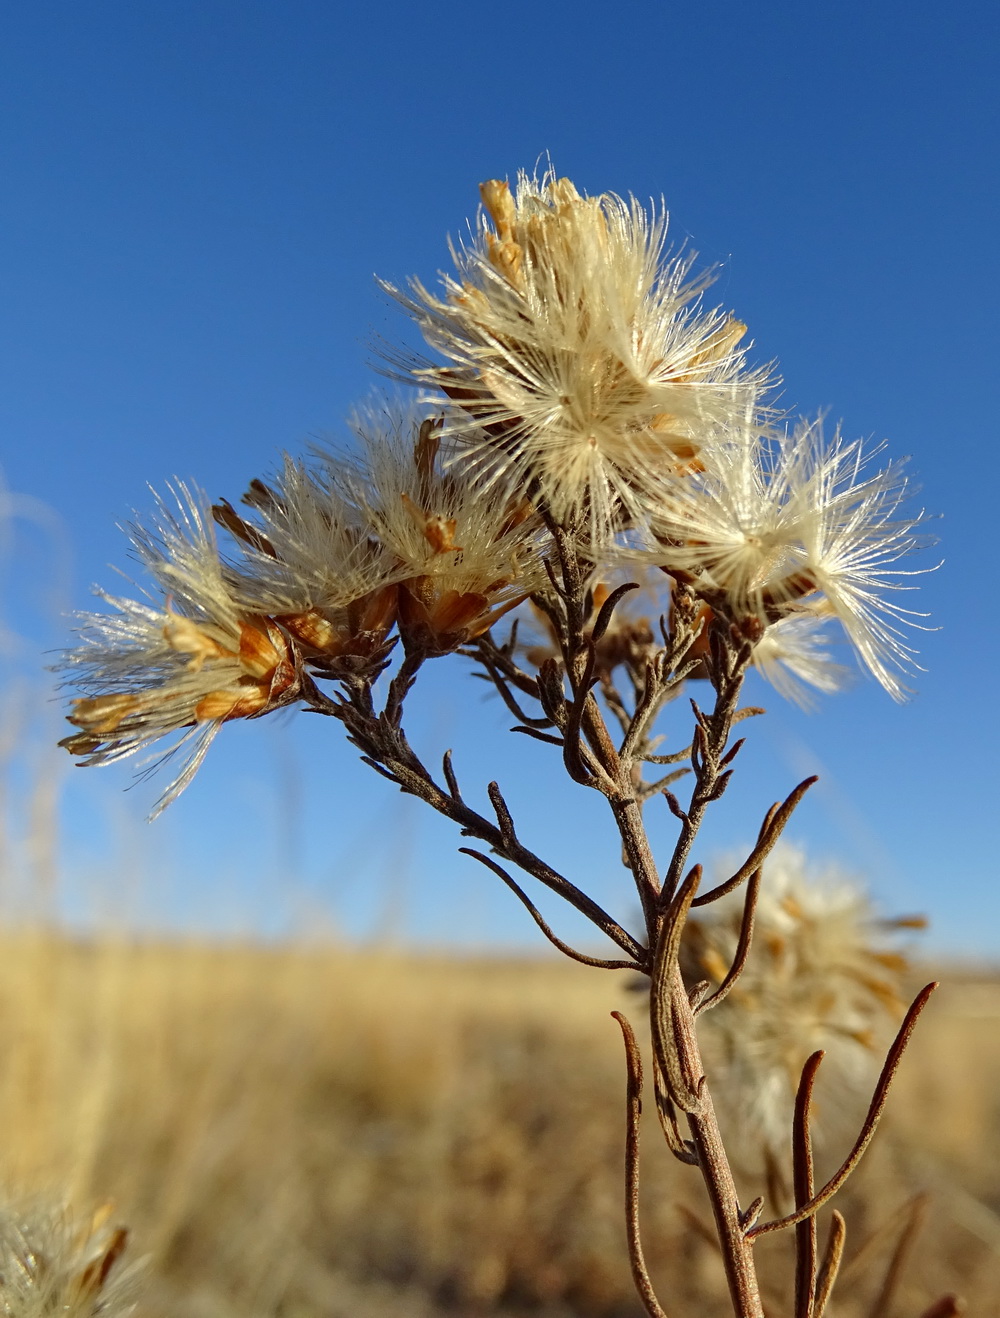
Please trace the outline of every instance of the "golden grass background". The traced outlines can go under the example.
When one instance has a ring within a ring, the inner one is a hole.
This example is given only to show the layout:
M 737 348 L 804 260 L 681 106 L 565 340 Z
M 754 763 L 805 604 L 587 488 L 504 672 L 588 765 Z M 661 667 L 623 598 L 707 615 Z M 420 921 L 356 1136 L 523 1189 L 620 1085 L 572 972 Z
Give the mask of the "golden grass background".
M 82 1212 L 108 1199 L 133 1233 L 132 1252 L 149 1256 L 143 1313 L 155 1318 L 230 1318 L 280 1314 L 292 1318 L 424 1318 L 443 1311 L 620 1317 L 639 1313 L 628 1274 L 621 1217 L 624 1065 L 613 1008 L 643 1015 L 626 977 L 550 960 L 461 959 L 320 947 L 70 938 L 43 928 L 0 938 L 0 1163 L 10 1196 L 58 1198 Z M 834 1318 L 867 1316 L 913 1195 L 930 1193 L 930 1209 L 892 1314 L 915 1317 L 942 1291 L 961 1290 L 975 1315 L 1000 1312 L 1000 980 L 955 972 L 922 1021 L 877 1141 L 839 1205 L 849 1219 L 846 1270 Z M 669 1158 L 652 1119 L 644 1127 L 644 1220 L 648 1260 L 670 1317 L 726 1315 L 713 1249 L 701 1232 L 707 1209 L 694 1172 Z M 769 1318 L 787 1315 L 791 1273 L 787 1241 L 771 1237 L 759 1245 Z M 840 1134 L 818 1147 L 819 1175 L 830 1171 L 841 1155 Z M 819 1085 L 819 1120 L 841 1106 Z M 752 1168 L 743 1181 L 746 1202 L 761 1189 Z

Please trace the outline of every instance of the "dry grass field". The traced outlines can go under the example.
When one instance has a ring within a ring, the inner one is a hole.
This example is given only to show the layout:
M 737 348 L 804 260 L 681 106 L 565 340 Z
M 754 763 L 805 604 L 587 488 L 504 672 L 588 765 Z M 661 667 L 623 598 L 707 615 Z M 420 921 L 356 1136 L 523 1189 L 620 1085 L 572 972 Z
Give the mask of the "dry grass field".
M 642 1015 L 623 978 L 559 962 L 422 958 L 376 951 L 118 941 L 76 942 L 48 932 L 21 932 L 0 943 L 0 1155 L 9 1195 L 63 1200 L 82 1213 L 109 1199 L 132 1232 L 132 1253 L 147 1256 L 147 1286 L 140 1312 L 152 1318 L 428 1318 L 439 1313 L 616 1316 L 638 1314 L 625 1259 L 620 1209 L 624 1069 L 613 1007 Z M 879 1139 L 840 1205 L 848 1220 L 846 1267 L 834 1318 L 867 1317 L 914 1195 L 929 1194 L 928 1212 L 893 1310 L 877 1318 L 914 1318 L 942 1291 L 961 1290 L 977 1315 L 1000 1314 L 1000 981 L 954 974 L 923 1021 Z M 670 1160 L 652 1122 L 645 1138 L 644 1207 L 648 1259 L 670 1317 L 725 1315 L 713 1249 L 703 1235 L 705 1208 L 694 1172 Z M 786 1241 L 769 1237 L 760 1247 L 769 1318 L 787 1316 L 790 1279 Z M 818 1148 L 819 1174 L 838 1160 L 839 1138 Z M 757 1194 L 755 1168 L 749 1167 L 744 1198 Z M 841 1101 L 819 1089 L 819 1113 Z

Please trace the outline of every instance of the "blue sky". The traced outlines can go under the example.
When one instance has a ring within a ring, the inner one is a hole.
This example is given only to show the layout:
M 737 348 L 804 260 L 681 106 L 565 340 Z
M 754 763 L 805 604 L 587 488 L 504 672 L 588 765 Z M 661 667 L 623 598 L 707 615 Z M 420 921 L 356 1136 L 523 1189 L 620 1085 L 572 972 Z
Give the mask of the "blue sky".
M 893 455 L 911 454 L 926 506 L 940 515 L 942 569 L 923 582 L 921 600 L 940 629 L 923 637 L 919 696 L 902 708 L 865 680 L 807 717 L 769 694 L 770 717 L 754 728 L 741 781 L 705 841 L 705 858 L 751 837 L 761 810 L 809 771 L 824 775 L 791 831 L 816 856 L 866 875 L 885 910 L 929 912 L 934 946 L 988 956 L 1000 952 L 1000 887 L 995 843 L 997 588 L 993 572 L 998 472 L 993 381 L 997 346 L 996 11 L 984 4 L 575 5 L 509 4 L 498 12 L 448 4 L 353 6 L 312 3 L 41 3 L 6 13 L 0 83 L 3 291 L 0 301 L 0 464 L 16 518 L 4 528 L 1 615 L 11 783 L 48 819 L 38 784 L 60 803 L 29 858 L 42 871 L 46 846 L 58 857 L 65 902 L 173 924 L 279 929 L 287 920 L 420 937 L 512 942 L 522 936 L 522 914 L 486 874 L 455 854 L 451 832 L 359 767 L 335 729 L 303 715 L 224 730 L 192 790 L 153 826 L 143 824 L 156 784 L 128 791 L 129 768 L 81 773 L 38 749 L 60 720 L 40 678 L 42 651 L 65 642 L 65 609 L 87 607 L 90 583 L 115 581 L 109 563 L 127 566 L 119 524 L 176 475 L 233 498 L 283 450 L 342 433 L 342 418 L 372 387 L 370 339 L 408 336 L 405 318 L 378 293 L 372 277 L 432 279 L 476 205 L 478 181 L 532 167 L 544 153 L 582 188 L 666 198 L 673 236 L 723 268 L 714 295 L 748 323 L 761 359 L 779 361 L 786 407 L 842 420 L 846 434 L 888 438 Z M 458 670 L 434 673 L 415 725 L 430 746 L 453 744 L 469 790 L 496 774 L 522 806 L 524 833 L 628 914 L 621 873 L 600 838 L 598 801 L 562 785 L 543 798 L 545 749 L 505 737 L 506 715 Z

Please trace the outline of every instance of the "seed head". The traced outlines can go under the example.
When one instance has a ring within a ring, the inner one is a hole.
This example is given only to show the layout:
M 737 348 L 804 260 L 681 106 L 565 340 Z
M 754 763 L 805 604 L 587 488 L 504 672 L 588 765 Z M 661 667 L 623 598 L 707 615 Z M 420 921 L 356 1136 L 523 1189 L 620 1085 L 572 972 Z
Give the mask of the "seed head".
M 398 584 L 398 621 L 403 640 L 432 654 L 446 652 L 478 636 L 546 580 L 539 552 L 540 522 L 524 498 L 505 497 L 502 491 L 485 492 L 468 463 L 447 461 L 438 417 L 399 418 L 387 429 L 380 419 L 362 416 L 356 423 L 364 451 L 353 484 L 353 494 L 371 532 L 393 564 L 393 578 Z
M 310 465 L 288 457 L 272 482 L 254 481 L 243 500 L 254 512 L 244 516 L 225 502 L 213 506 L 216 520 L 227 528 L 241 546 L 242 558 L 237 582 L 242 603 L 248 608 L 274 618 L 293 639 L 312 667 L 335 669 L 342 660 L 365 661 L 378 657 L 396 620 L 398 564 L 374 534 L 350 492 L 353 473 L 343 460 L 326 453 L 322 462 Z
M 299 660 L 292 643 L 273 619 L 246 610 L 235 573 L 220 558 L 205 498 L 178 485 L 176 512 L 160 501 L 158 518 L 151 528 L 133 527 L 133 544 L 160 591 L 146 603 L 98 592 L 114 612 L 80 615 L 80 645 L 66 654 L 61 666 L 84 695 L 74 700 L 69 721 L 80 730 L 60 742 L 85 765 L 110 764 L 143 750 L 164 737 L 179 734 L 176 743 L 157 762 L 185 748 L 184 766 L 162 795 L 154 813 L 158 813 L 188 785 L 222 724 L 233 719 L 257 717 L 297 699 L 300 679 Z
M 638 514 L 647 484 L 666 472 L 680 473 L 699 467 L 703 425 L 754 413 L 766 373 L 749 370 L 739 344 L 746 327 L 726 312 L 701 308 L 701 295 L 712 276 L 690 277 L 694 257 L 666 255 L 666 215 L 610 193 L 590 198 L 549 171 L 540 180 L 520 173 L 514 193 L 503 180 L 482 184 L 483 213 L 470 244 L 453 252 L 457 276 L 443 275 L 440 296 L 413 280 L 409 295 L 386 285 L 413 315 L 429 344 L 447 359 L 446 366 L 415 365 L 411 374 L 439 391 L 464 412 L 459 441 L 486 480 L 529 490 L 549 515 L 562 524 L 580 526 L 592 541 L 605 542 L 610 531 Z
M 767 440 L 747 430 L 732 430 L 704 450 L 712 457 L 703 470 L 681 481 L 665 478 L 649 506 L 649 556 L 708 603 L 714 612 L 744 626 L 752 619 L 760 629 L 799 615 L 838 620 L 862 662 L 894 698 L 903 700 L 908 690 L 900 675 L 913 665 L 914 653 L 901 628 L 922 616 L 898 606 L 890 596 L 911 587 L 906 579 L 922 571 L 897 568 L 896 563 L 922 543 L 923 512 L 909 516 L 903 508 L 910 491 L 899 463 L 871 473 L 861 442 L 845 443 L 838 434 L 826 442 L 819 423 L 802 423 Z M 817 660 L 816 633 L 802 627 L 795 633 L 799 657 L 788 665 L 801 678 L 829 690 L 835 670 Z M 788 629 L 762 665 L 786 652 L 793 630 Z M 801 648 L 805 636 L 811 637 L 808 662 Z

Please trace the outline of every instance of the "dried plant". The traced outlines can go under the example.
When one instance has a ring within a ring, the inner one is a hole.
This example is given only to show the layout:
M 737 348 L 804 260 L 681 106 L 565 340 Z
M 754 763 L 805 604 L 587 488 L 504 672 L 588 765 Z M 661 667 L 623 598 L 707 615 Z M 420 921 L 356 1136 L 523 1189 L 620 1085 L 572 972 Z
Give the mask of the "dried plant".
M 138 1275 L 135 1265 L 124 1269 L 119 1262 L 129 1240 L 126 1228 L 110 1226 L 111 1206 L 101 1208 L 86 1222 L 76 1222 L 64 1208 L 37 1204 L 21 1209 L 0 1209 L 0 1313 L 6 1318 L 39 1318 L 60 1313 L 70 1318 L 128 1318 L 136 1306 Z
M 639 972 L 648 984 L 652 1087 L 663 1133 L 673 1155 L 703 1176 L 735 1315 L 763 1318 L 753 1247 L 762 1234 L 795 1231 L 795 1318 L 822 1318 L 844 1243 L 839 1215 L 820 1260 L 815 1217 L 855 1168 L 872 1138 L 909 1036 L 934 986 L 916 996 L 890 1046 L 859 1134 L 838 1171 L 816 1188 L 809 1114 L 822 1051 L 789 1058 L 794 1039 L 811 1050 L 817 1032 L 778 1018 L 821 973 L 816 961 L 832 927 L 851 912 L 800 906 L 799 931 L 814 938 L 791 963 L 768 949 L 751 972 L 764 865 L 814 778 L 803 781 L 766 812 L 756 844 L 722 881 L 706 886 L 692 852 L 706 811 L 725 794 L 742 743 L 733 728 L 762 710 L 739 703 L 751 667 L 788 694 L 836 690 L 845 674 L 829 648 L 838 634 L 891 697 L 903 700 L 914 654 L 906 630 L 919 618 L 896 601 L 916 570 L 902 564 L 923 539 L 923 515 L 908 512 L 904 471 L 813 423 L 781 425 L 767 399 L 768 372 L 747 365 L 741 321 L 702 304 L 709 277 L 691 278 L 691 259 L 666 253 L 666 217 L 614 196 L 582 197 L 568 181 L 551 175 L 483 184 L 484 212 L 440 292 L 397 293 L 444 362 L 397 360 L 396 367 L 433 395 L 413 413 L 359 421 L 360 451 L 287 461 L 275 481 L 253 483 L 243 512 L 178 486 L 177 506 L 132 536 L 159 589 L 148 603 L 105 597 L 115 612 L 88 616 L 64 666 L 82 691 L 69 716 L 77 731 L 63 743 L 86 764 L 111 763 L 172 735 L 187 757 L 159 806 L 186 787 L 213 737 L 229 719 L 258 718 L 293 701 L 339 721 L 369 767 L 453 821 L 475 845 L 461 848 L 505 882 L 556 948 L 586 966 Z M 605 799 L 642 912 L 632 930 L 525 844 L 497 781 L 484 814 L 465 797 L 448 751 L 438 777 L 409 744 L 403 715 L 426 663 L 458 654 L 493 685 L 546 764 Z M 792 1100 L 792 1200 L 788 1210 L 761 1222 L 764 1198 L 740 1202 L 698 1042 L 698 1018 L 734 1006 L 741 993 L 757 1025 L 781 1038 L 780 1068 L 802 1067 Z M 630 1022 L 618 1012 L 627 1058 L 626 1219 L 633 1277 L 647 1313 L 664 1315 L 644 1263 L 638 1208 L 641 1051 Z M 561 897 L 609 940 L 604 956 L 571 947 L 547 924 L 514 869 Z M 677 819 L 677 837 L 666 864 L 655 860 L 644 824 L 644 806 L 658 797 Z M 666 752 L 658 720 L 690 681 L 708 694 L 690 702 L 694 725 Z M 860 1032 L 871 1004 L 836 993 L 820 1031 Z M 523 605 L 543 621 L 536 645 L 494 632 L 500 618 Z M 780 1006 L 769 985 L 780 974 L 792 979 L 791 996 Z M 625 605 L 638 576 L 647 585 L 643 608 Z M 739 915 L 707 913 L 740 891 Z M 683 801 L 671 788 L 684 776 L 691 785 Z

